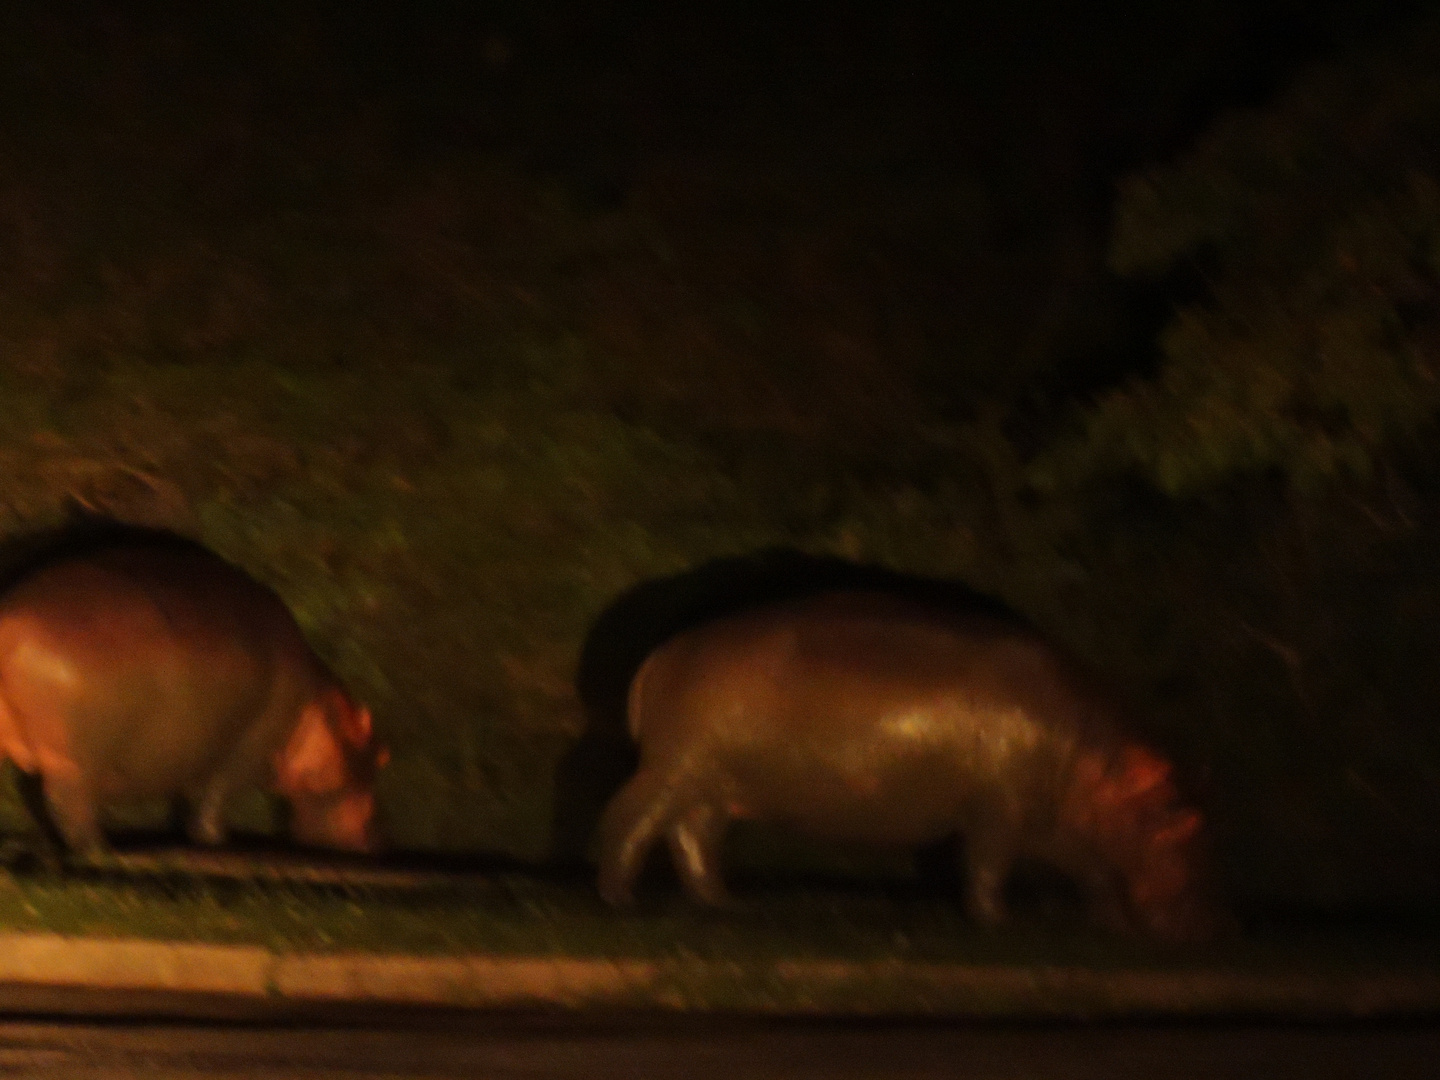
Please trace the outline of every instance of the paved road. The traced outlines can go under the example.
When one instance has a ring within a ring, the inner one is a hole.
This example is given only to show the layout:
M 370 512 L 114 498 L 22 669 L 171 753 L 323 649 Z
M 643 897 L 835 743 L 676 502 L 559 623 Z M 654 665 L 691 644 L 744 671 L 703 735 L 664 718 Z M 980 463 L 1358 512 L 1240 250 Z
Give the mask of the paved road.
M 1258 1026 L 1202 1027 L 980 1027 L 882 1024 L 761 1023 L 569 1024 L 558 1021 L 478 1021 L 471 1017 L 417 1026 L 283 1027 L 245 1025 L 0 1022 L 0 1076 L 83 1078 L 153 1077 L 162 1080 L 253 1077 L 338 1078 L 467 1078 L 471 1080 L 651 1080 L 656 1077 L 701 1080 L 980 1078 L 984 1080 L 1114 1080 L 1132 1077 L 1159 1080 L 1302 1080 L 1431 1080 L 1440 1074 L 1440 1027 L 1321 1028 Z

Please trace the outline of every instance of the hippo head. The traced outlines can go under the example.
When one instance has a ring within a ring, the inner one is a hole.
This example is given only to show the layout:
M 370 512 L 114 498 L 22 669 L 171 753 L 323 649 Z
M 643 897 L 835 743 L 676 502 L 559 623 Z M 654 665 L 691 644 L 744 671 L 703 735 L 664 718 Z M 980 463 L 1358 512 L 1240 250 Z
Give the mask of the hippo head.
M 374 779 L 390 758 L 388 749 L 374 740 L 371 712 L 339 688 L 332 688 L 307 705 L 275 762 L 276 790 L 291 803 L 291 833 L 301 844 L 368 853 L 378 852 L 382 845 L 375 824 Z
M 1130 906 L 1140 927 L 1155 939 L 1177 943 L 1206 941 L 1218 935 L 1228 926 L 1213 897 L 1212 873 L 1199 812 L 1188 808 L 1173 808 L 1136 832 L 1126 872 Z
M 1213 878 L 1201 813 L 1182 802 L 1168 762 L 1146 748 L 1131 743 L 1113 754 L 1089 751 L 1078 759 L 1063 813 L 1068 825 L 1082 829 L 1093 841 L 1123 880 L 1127 903 L 1136 928 L 1157 939 L 1176 943 L 1207 940 L 1223 930 L 1225 921 L 1213 899 Z

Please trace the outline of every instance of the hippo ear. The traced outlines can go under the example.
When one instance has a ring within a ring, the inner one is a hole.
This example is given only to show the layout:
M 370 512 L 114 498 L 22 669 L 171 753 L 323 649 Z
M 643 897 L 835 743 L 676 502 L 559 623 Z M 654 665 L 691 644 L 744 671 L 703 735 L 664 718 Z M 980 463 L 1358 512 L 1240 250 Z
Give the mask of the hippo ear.
M 303 709 L 297 724 L 285 746 L 275 758 L 276 789 L 285 794 L 332 792 L 344 786 L 345 778 L 344 757 L 336 737 L 327 721 L 325 709 L 316 702 Z
M 373 721 L 371 712 L 368 707 L 357 703 L 342 691 L 336 691 L 332 699 L 331 713 L 337 730 L 341 737 L 354 748 L 361 749 L 369 745 L 373 731 Z

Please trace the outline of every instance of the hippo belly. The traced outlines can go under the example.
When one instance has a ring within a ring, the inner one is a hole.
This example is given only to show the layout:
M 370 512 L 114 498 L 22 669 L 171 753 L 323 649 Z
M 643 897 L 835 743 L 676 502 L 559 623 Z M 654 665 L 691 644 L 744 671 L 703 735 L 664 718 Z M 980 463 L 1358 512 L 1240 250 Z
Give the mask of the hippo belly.
M 988 746 L 972 737 L 977 729 L 966 703 L 949 698 L 877 702 L 872 695 L 858 708 L 859 697 L 848 696 L 825 703 L 833 724 L 795 723 L 782 713 L 771 717 L 775 733 L 794 732 L 798 737 L 791 740 L 759 738 L 715 753 L 716 776 L 733 796 L 732 817 L 776 822 L 814 838 L 880 845 L 920 846 L 953 834 L 975 809 L 996 797 L 997 777 L 1018 768 L 1014 762 L 993 759 L 996 754 L 1024 752 L 1018 747 Z

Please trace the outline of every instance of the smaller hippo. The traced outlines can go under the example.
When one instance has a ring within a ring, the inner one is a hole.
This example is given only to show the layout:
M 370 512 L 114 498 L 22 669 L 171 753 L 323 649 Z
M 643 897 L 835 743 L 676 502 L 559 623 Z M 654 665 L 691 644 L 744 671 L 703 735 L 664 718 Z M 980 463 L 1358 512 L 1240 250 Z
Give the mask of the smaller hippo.
M 89 854 L 105 850 L 97 810 L 109 802 L 182 797 L 191 809 L 187 832 L 197 843 L 220 844 L 225 839 L 224 809 L 234 794 L 253 786 L 268 785 L 291 805 L 291 832 L 302 843 L 365 852 L 377 850 L 373 778 L 388 756 L 374 741 L 370 711 L 353 700 L 312 652 L 287 608 L 274 593 L 204 549 L 183 543 L 135 542 L 59 559 L 31 572 L 0 597 L 0 751 L 25 773 L 38 777 L 49 818 L 68 849 Z
M 1116 731 L 1117 706 L 1039 634 L 1014 618 L 991 612 L 953 613 L 879 592 L 834 592 L 754 609 L 700 626 L 668 640 L 644 661 L 629 687 L 628 725 L 642 755 L 639 770 L 608 805 L 600 823 L 599 891 L 610 904 L 626 905 L 650 848 L 664 836 L 686 891 L 704 903 L 726 902 L 718 855 L 730 821 L 752 819 L 782 824 L 815 838 L 917 847 L 960 834 L 968 857 L 967 910 L 978 923 L 997 924 L 1007 918 L 1002 892 L 1014 860 L 1023 856 L 1047 862 L 1074 878 L 1101 924 L 1175 940 L 1206 936 L 1215 926 L 1206 899 L 1201 815 L 1180 802 L 1168 762 Z

